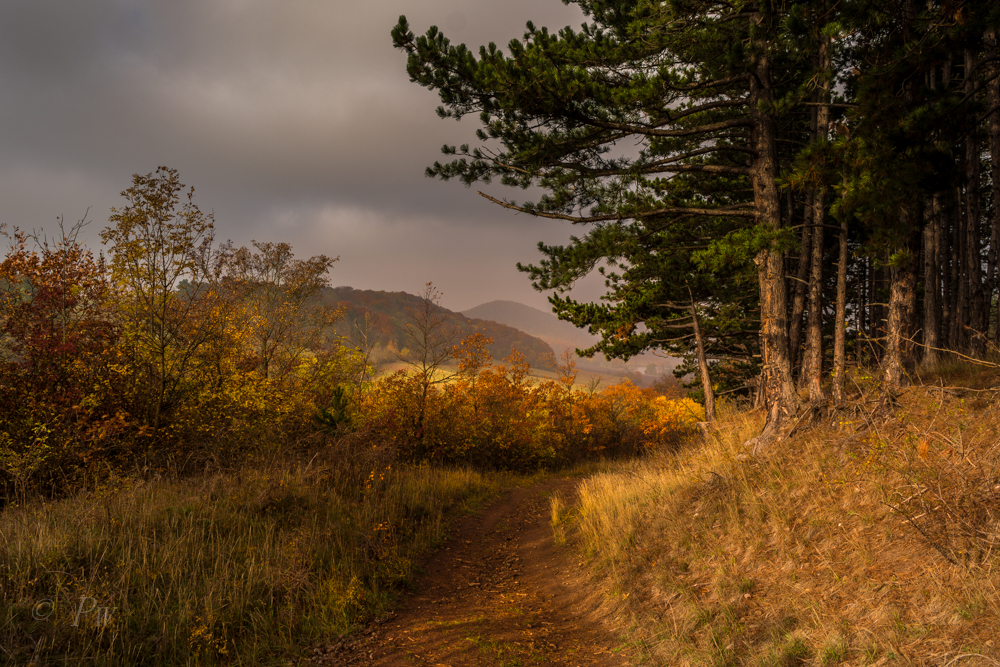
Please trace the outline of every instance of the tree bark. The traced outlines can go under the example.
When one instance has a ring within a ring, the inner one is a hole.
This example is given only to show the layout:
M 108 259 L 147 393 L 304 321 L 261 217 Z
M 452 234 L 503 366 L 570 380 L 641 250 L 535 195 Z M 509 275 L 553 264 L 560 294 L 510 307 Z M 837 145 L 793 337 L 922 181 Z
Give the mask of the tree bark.
M 856 363 L 859 368 L 865 366 L 865 359 L 866 339 L 870 337 L 870 305 L 871 301 L 870 294 L 870 259 L 862 256 L 857 264 L 856 273 L 857 278 L 855 294 L 855 308 L 857 324 L 857 334 L 855 354 Z
M 847 290 L 848 252 L 848 224 L 846 218 L 840 222 L 839 247 L 837 275 L 836 305 L 834 331 L 833 399 L 838 405 L 846 399 L 844 394 L 846 371 L 846 312 Z
M 974 356 L 980 355 L 985 350 L 983 335 L 985 334 L 986 312 L 982 278 L 980 247 L 980 159 L 979 142 L 976 129 L 973 129 L 966 138 L 966 216 L 966 265 L 968 288 L 968 322 L 970 329 L 968 339 L 968 352 Z M 965 49 L 965 93 L 972 99 L 976 94 L 976 55 L 971 49 Z
M 936 242 L 940 260 L 941 280 L 941 291 L 940 310 L 941 316 L 939 330 L 939 347 L 946 349 L 951 349 L 950 324 L 952 320 L 952 306 L 954 302 L 952 297 L 951 262 L 951 252 L 950 235 L 948 231 L 947 219 L 942 208 L 939 218 L 936 231 L 938 235 Z M 940 204 L 941 201 L 939 197 L 935 200 Z
M 780 429 L 787 419 L 801 410 L 801 402 L 796 392 L 792 379 L 788 345 L 787 294 L 782 253 L 769 247 L 760 251 L 755 258 L 760 289 L 760 296 L 764 394 L 768 415 L 764 429 L 753 444 L 756 451 L 780 437 Z M 750 79 L 750 91 L 749 102 L 753 145 L 756 151 L 751 173 L 758 223 L 776 232 L 781 228 L 780 201 L 776 184 L 777 168 L 776 130 L 769 106 L 773 101 L 768 55 L 760 55 L 756 61 L 754 75 Z
M 812 236 L 811 268 L 810 273 L 806 362 L 803 366 L 803 372 L 809 392 L 810 402 L 817 403 L 827 400 L 822 385 L 823 359 L 823 334 L 822 299 L 825 208 L 825 187 L 821 183 L 812 196 L 814 229 Z M 817 107 L 814 140 L 823 143 L 827 141 L 829 130 L 829 101 L 830 85 L 829 38 L 821 36 L 819 51 L 819 69 L 822 79 L 822 84 L 816 98 L 820 105 Z
M 825 197 L 821 189 L 814 193 L 814 209 L 813 218 L 814 224 L 809 283 L 809 297 L 806 351 L 802 372 L 811 402 L 820 402 L 826 399 L 822 386 L 823 347 L 822 342 L 823 325 L 822 312 L 822 294 L 824 235 L 823 225 L 825 220 L 823 210 Z
M 799 360 L 801 348 L 803 326 L 803 315 L 805 311 L 810 264 L 812 231 L 813 233 L 812 219 L 813 207 L 808 201 L 805 207 L 799 257 L 793 291 L 793 297 L 789 333 L 789 344 L 790 366 L 794 369 Z
M 908 231 L 891 270 L 890 293 L 884 364 L 884 384 L 888 390 L 895 391 L 909 384 L 914 367 L 913 346 L 912 340 L 916 314 L 918 265 L 918 258 L 920 243 L 920 227 L 915 224 L 919 217 L 913 206 L 905 205 L 900 212 L 902 228 Z
M 951 275 L 953 304 L 950 323 L 950 350 L 964 350 L 963 330 L 961 324 L 966 320 L 967 306 L 967 297 L 966 282 L 963 275 L 964 256 L 964 218 L 962 214 L 962 204 L 961 189 L 956 187 L 955 209 L 952 216 L 952 258 Z
M 861 347 L 867 357 L 868 364 L 872 367 L 877 366 L 877 355 L 873 343 L 877 339 L 882 337 L 878 328 L 878 311 L 875 303 L 878 292 L 876 288 L 877 282 L 877 273 L 874 264 L 874 258 L 870 257 L 867 260 L 867 274 L 866 278 L 867 290 L 867 337 L 865 345 Z
M 923 337 L 924 343 L 922 360 L 925 367 L 932 369 L 940 357 L 936 348 L 940 347 L 939 333 L 940 319 L 940 249 L 938 245 L 940 238 L 940 198 L 935 195 L 927 212 L 927 218 L 923 232 L 924 256 L 924 286 Z
M 884 385 L 888 391 L 895 391 L 908 384 L 914 368 L 913 337 L 915 333 L 918 280 L 922 214 L 920 200 L 918 196 L 900 202 L 900 232 L 902 236 L 902 243 L 890 268 L 890 294 L 887 321 Z M 914 0 L 905 0 L 903 10 L 903 20 L 907 23 L 904 31 L 908 39 L 912 23 L 916 17 Z M 915 83 L 912 79 L 903 84 L 903 95 L 907 108 L 914 108 L 916 94 Z
M 693 330 L 695 335 L 697 356 L 704 397 L 705 421 L 710 424 L 715 421 L 715 399 L 705 351 L 705 347 L 696 304 L 689 286 L 688 290 L 691 295 L 691 310 Z
M 986 33 L 987 56 L 984 63 L 987 82 L 987 101 L 990 112 L 988 120 L 991 163 L 993 206 L 993 216 L 991 222 L 991 239 L 989 259 L 988 306 L 992 312 L 994 299 L 1000 286 L 1000 269 L 997 264 L 1000 260 L 1000 66 L 997 61 L 1000 56 L 1000 45 L 996 30 L 991 28 Z M 993 331 L 993 341 L 1000 341 L 1000 311 L 998 311 L 997 321 Z

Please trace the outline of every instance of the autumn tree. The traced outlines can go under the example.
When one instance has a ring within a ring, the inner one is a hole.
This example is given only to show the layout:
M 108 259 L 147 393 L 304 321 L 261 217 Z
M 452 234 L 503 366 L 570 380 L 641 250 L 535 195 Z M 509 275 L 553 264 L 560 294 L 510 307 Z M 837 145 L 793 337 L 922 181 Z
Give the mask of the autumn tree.
M 113 290 L 118 303 L 124 342 L 137 373 L 136 398 L 142 406 L 146 422 L 156 431 L 162 426 L 166 410 L 186 391 L 196 353 L 217 332 L 215 319 L 206 315 L 206 297 L 210 294 L 212 278 L 218 275 L 217 264 L 220 258 L 213 250 L 214 222 L 212 214 L 204 214 L 193 201 L 194 188 L 185 189 L 175 169 L 160 166 L 154 174 L 134 175 L 131 187 L 120 194 L 127 202 L 122 208 L 113 208 L 109 221 L 112 225 L 101 231 L 101 240 L 108 246 Z
M 296 259 L 289 244 L 252 241 L 256 251 L 243 247 L 234 252 L 229 260 L 227 291 L 244 306 L 243 323 L 245 332 L 249 337 L 257 367 L 265 378 L 286 374 L 306 350 L 318 347 L 325 332 L 339 317 L 336 309 L 318 303 L 318 293 L 329 284 L 328 273 L 338 259 L 319 254 L 305 261 Z
M 9 234 L 10 247 L 0 266 L 0 453 L 0 467 L 22 494 L 29 482 L 60 473 L 68 478 L 76 467 L 87 464 L 106 444 L 117 420 L 115 357 L 112 350 L 119 334 L 109 303 L 109 286 L 103 261 L 77 241 L 84 220 L 66 229 L 60 219 L 59 234 L 53 239 L 13 229 Z
M 458 371 L 446 370 L 446 365 L 454 359 L 456 345 L 459 341 L 460 332 L 450 322 L 440 305 L 441 293 L 429 281 L 420 296 L 421 303 L 410 311 L 410 321 L 406 323 L 405 335 L 406 345 L 399 358 L 411 366 L 417 381 L 418 409 L 415 421 L 415 431 L 419 440 L 423 438 L 428 401 L 433 387 L 454 377 Z

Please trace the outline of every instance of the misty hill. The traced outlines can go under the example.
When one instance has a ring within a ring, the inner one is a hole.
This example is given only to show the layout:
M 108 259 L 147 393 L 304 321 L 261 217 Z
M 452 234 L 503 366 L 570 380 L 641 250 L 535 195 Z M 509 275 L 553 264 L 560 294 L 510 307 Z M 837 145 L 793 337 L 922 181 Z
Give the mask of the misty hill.
M 578 348 L 583 349 L 589 347 L 598 341 L 599 337 L 591 335 L 586 331 L 559 319 L 553 314 L 513 301 L 498 300 L 489 302 L 462 312 L 464 316 L 486 320 L 490 320 L 516 328 L 524 332 L 542 339 L 559 353 L 566 348 L 574 349 Z
M 517 302 L 502 300 L 496 300 L 477 306 L 462 313 L 468 317 L 490 320 L 513 327 L 544 340 L 560 356 L 564 350 L 586 349 L 601 339 L 565 321 L 559 319 L 553 314 Z M 626 364 L 620 360 L 607 360 L 599 354 L 590 359 L 577 359 L 577 366 L 582 370 L 594 370 L 602 372 L 625 373 Z M 632 358 L 627 365 L 633 369 L 645 369 L 650 363 L 657 367 L 657 374 L 668 373 L 677 364 L 676 360 L 658 357 L 648 353 Z
M 357 341 L 356 323 L 364 324 L 365 313 L 370 313 L 369 336 L 375 339 L 377 361 L 392 361 L 397 352 L 412 344 L 405 333 L 407 323 L 413 322 L 411 313 L 420 309 L 424 301 L 421 297 L 403 292 L 390 292 L 354 289 L 350 287 L 324 288 L 321 297 L 324 303 L 345 308 L 345 318 L 337 326 L 338 333 Z M 481 333 L 495 341 L 487 348 L 495 360 L 499 361 L 507 357 L 513 348 L 525 355 L 530 366 L 540 369 L 552 368 L 555 357 L 553 349 L 543 340 L 504 323 L 474 318 L 442 308 L 446 321 L 446 328 L 456 328 L 460 333 L 457 342 L 473 333 Z

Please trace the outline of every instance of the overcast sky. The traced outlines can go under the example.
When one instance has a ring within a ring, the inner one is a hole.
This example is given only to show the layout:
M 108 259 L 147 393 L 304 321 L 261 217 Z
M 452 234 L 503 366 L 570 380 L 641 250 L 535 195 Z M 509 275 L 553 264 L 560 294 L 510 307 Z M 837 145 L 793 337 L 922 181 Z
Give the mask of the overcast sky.
M 439 120 L 436 94 L 408 81 L 404 54 L 393 49 L 389 32 L 402 13 L 419 34 L 435 23 L 454 41 L 475 47 L 492 40 L 503 46 L 522 35 L 527 19 L 554 29 L 584 21 L 578 9 L 556 0 L 282 0 L 87 0 L 5 0 L 0 5 L 0 221 L 29 229 L 52 229 L 57 215 L 76 221 L 89 207 L 93 242 L 134 173 L 150 173 L 161 164 L 178 169 L 183 182 L 196 187 L 196 204 L 216 215 L 217 237 L 243 245 L 252 239 L 290 242 L 299 257 L 321 254 L 341 257 L 330 277 L 334 285 L 416 293 L 430 280 L 445 294 L 441 305 L 460 311 L 494 299 L 510 299 L 547 309 L 546 300 L 513 265 L 537 260 L 536 243 L 564 241 L 573 231 L 567 223 L 533 219 L 497 208 L 457 182 L 444 183 L 423 177 L 424 167 L 439 158 L 441 144 L 471 141 L 477 123 Z M 488 192 L 503 196 L 503 189 L 494 184 Z

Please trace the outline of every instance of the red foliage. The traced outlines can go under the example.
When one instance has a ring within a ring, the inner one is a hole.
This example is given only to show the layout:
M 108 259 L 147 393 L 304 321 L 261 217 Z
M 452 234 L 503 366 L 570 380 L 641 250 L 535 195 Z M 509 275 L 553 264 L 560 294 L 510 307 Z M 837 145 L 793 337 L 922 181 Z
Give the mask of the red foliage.
M 34 249 L 28 249 L 29 236 L 15 228 L 10 237 L 10 250 L 0 266 L 0 356 L 0 437 L 4 439 L 5 467 L 19 469 L 17 461 L 32 459 L 32 472 L 46 462 L 47 469 L 66 468 L 85 461 L 95 439 L 102 440 L 113 430 L 109 424 L 123 421 L 118 406 L 106 402 L 114 394 L 109 383 L 110 351 L 117 338 L 117 330 L 107 309 L 109 292 L 104 263 L 76 241 L 79 224 L 54 242 L 36 238 Z

